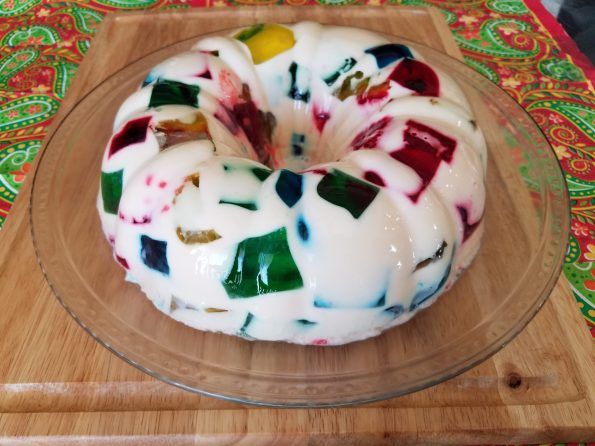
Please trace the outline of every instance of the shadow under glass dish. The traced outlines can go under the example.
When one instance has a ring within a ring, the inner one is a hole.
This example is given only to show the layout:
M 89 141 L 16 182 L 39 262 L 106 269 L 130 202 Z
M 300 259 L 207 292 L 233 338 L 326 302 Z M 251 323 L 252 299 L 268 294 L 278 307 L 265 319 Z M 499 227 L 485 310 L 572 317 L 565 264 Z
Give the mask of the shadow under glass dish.
M 110 247 L 103 235 L 95 206 L 103 151 L 112 131 L 113 118 L 123 99 L 133 92 L 153 66 L 171 56 L 190 48 L 197 38 L 163 48 L 128 65 L 88 93 L 65 118 L 47 144 L 35 176 L 31 200 L 31 227 L 39 262 L 54 293 L 80 325 L 106 347 L 131 364 L 154 377 L 192 391 L 242 402 L 282 406 L 326 406 L 365 402 L 406 394 L 441 382 L 464 371 L 496 353 L 526 325 L 545 302 L 559 274 L 566 246 L 569 222 L 568 203 L 563 177 L 556 159 L 541 131 L 524 110 L 502 90 L 458 61 L 422 45 L 399 38 L 387 37 L 415 48 L 431 64 L 454 76 L 470 101 L 488 143 L 487 197 L 483 245 L 476 259 L 451 290 L 407 323 L 371 339 L 337 347 L 304 346 L 269 342 L 251 342 L 231 336 L 198 331 L 177 322 L 156 310 L 136 285 L 124 281 L 124 272 L 112 258 Z

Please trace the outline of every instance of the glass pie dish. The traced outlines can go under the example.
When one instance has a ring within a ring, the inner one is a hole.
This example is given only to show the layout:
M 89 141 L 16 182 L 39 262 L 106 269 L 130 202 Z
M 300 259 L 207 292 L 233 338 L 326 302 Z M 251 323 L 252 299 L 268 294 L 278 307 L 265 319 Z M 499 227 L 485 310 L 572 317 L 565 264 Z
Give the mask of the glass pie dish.
M 196 38 L 163 48 L 133 62 L 101 83 L 76 104 L 48 141 L 36 171 L 31 198 L 31 228 L 39 261 L 53 292 L 79 324 L 101 344 L 137 368 L 157 378 L 184 389 L 236 401 L 277 406 L 332 406 L 372 401 L 406 394 L 441 382 L 476 365 L 501 349 L 527 324 L 545 302 L 560 273 L 569 225 L 568 200 L 562 172 L 545 138 L 527 113 L 502 90 L 458 61 L 422 45 L 392 37 L 420 52 L 427 61 L 453 76 L 469 98 L 488 145 L 487 199 L 483 245 L 476 259 L 451 290 L 409 322 L 370 339 L 336 347 L 306 346 L 269 342 L 252 342 L 231 336 L 194 330 L 158 312 L 136 285 L 124 281 L 124 271 L 112 260 L 110 248 L 102 233 L 95 204 L 103 149 L 111 134 L 112 122 L 121 101 L 136 89 L 154 64 L 189 48 Z

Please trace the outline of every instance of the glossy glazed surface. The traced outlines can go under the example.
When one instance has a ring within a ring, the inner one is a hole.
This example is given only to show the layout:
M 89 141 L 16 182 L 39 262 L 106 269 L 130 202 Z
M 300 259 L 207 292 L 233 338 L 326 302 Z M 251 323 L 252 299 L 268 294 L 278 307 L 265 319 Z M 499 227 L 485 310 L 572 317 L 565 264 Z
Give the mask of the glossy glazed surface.
M 292 26 L 258 25 L 235 32 L 229 37 L 212 37 L 201 40 L 190 50 L 153 67 L 141 88 L 123 103 L 116 116 L 113 134 L 104 155 L 98 205 L 105 234 L 112 243 L 116 260 L 127 270 L 127 279 L 138 283 L 159 310 L 195 328 L 239 335 L 250 339 L 281 340 L 305 344 L 332 345 L 366 338 L 407 320 L 451 287 L 463 268 L 467 267 L 479 249 L 485 200 L 484 177 L 487 156 L 484 140 L 462 91 L 449 76 L 427 64 L 414 50 L 368 31 L 303 22 Z

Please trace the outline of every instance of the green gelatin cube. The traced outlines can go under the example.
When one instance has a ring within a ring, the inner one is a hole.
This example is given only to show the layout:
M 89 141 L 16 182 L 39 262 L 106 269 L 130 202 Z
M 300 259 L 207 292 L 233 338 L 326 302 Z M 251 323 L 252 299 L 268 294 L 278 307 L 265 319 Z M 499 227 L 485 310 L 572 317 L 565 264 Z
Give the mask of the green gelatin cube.
M 317 322 L 310 321 L 306 319 L 299 319 L 295 321 L 302 326 L 312 326 L 317 324 Z
M 323 176 L 317 187 L 318 195 L 325 200 L 335 205 L 346 209 L 354 218 L 358 219 L 372 202 L 380 190 L 379 188 L 367 182 L 347 174 L 339 170 L 334 169 Z
M 242 202 L 231 200 L 221 199 L 218 204 L 225 204 L 238 206 L 251 211 L 255 211 L 259 209 L 255 202 L 248 201 L 244 202 Z
M 239 163 L 237 164 L 223 164 L 224 171 L 230 173 L 237 170 L 246 170 L 252 173 L 259 181 L 263 182 L 274 172 L 271 170 L 266 168 L 258 167 L 254 167 L 250 165 L 246 165 L 245 163 Z
M 155 84 L 152 91 L 149 103 L 149 108 L 158 107 L 164 105 L 186 105 L 194 107 L 198 107 L 198 95 L 200 91 L 200 87 L 197 85 L 190 85 L 175 81 L 163 80 Z
M 253 175 L 261 181 L 265 181 L 272 173 L 272 171 L 264 168 L 255 167 L 251 169 Z
M 343 64 L 332 74 L 323 80 L 325 83 L 330 86 L 339 78 L 341 74 L 348 71 L 357 63 L 355 59 L 349 58 L 344 60 Z
M 256 25 L 246 28 L 234 36 L 236 39 L 245 42 L 260 32 L 264 29 L 264 24 L 256 24 Z
M 122 194 L 123 184 L 122 180 L 123 178 L 123 170 L 108 173 L 104 172 L 101 173 L 101 189 L 104 211 L 111 214 L 117 214 L 120 200 Z
M 233 265 L 228 276 L 223 280 L 222 284 L 230 298 L 247 298 L 270 293 L 287 291 L 303 287 L 303 280 L 292 256 L 287 240 L 286 228 L 281 228 L 277 230 L 259 237 L 249 238 L 240 242 L 237 248 Z

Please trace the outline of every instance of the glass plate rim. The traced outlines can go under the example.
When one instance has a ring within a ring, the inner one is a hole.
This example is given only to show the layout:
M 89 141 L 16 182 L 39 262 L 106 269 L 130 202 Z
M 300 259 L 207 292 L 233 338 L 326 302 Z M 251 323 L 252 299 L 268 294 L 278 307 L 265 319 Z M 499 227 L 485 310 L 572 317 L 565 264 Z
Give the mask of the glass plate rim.
M 182 45 L 211 35 L 221 35 L 242 27 L 232 27 L 184 39 L 165 45 L 131 61 L 92 87 L 72 105 L 44 144 L 44 149 L 40 155 L 34 175 L 29 200 L 29 215 L 30 231 L 37 261 L 53 294 L 74 320 L 96 341 L 118 357 L 141 371 L 162 381 L 188 391 L 229 401 L 258 406 L 306 408 L 323 407 L 336 407 L 363 404 L 409 394 L 435 385 L 457 376 L 487 360 L 516 337 L 533 319 L 548 299 L 561 273 L 564 262 L 564 247 L 568 244 L 570 224 L 569 193 L 567 187 L 562 188 L 564 204 L 567 212 L 563 216 L 563 234 L 552 270 L 552 274 L 541 288 L 540 297 L 524 313 L 520 323 L 489 344 L 489 347 L 450 367 L 452 371 L 435 380 L 411 386 L 403 390 L 384 393 L 365 399 L 360 398 L 335 402 L 325 402 L 315 401 L 311 403 L 271 402 L 213 392 L 188 385 L 170 378 L 130 358 L 124 353 L 105 341 L 84 322 L 75 313 L 66 303 L 53 284 L 42 261 L 34 228 L 33 204 L 39 169 L 47 152 L 46 148 L 71 113 L 90 95 L 102 85 L 140 61 L 169 48 Z M 555 174 L 564 186 L 564 177 L 559 160 L 554 155 L 546 136 L 530 114 L 502 88 L 468 66 L 463 62 L 439 50 L 405 37 L 381 32 L 375 32 L 387 37 L 393 41 L 417 46 L 430 54 L 447 59 L 449 63 L 455 63 L 461 70 L 466 71 L 469 76 L 479 78 L 499 91 L 501 95 L 505 95 L 509 103 L 518 109 L 529 121 L 546 144 L 549 154 L 548 158 L 556 161 Z M 373 373 L 382 374 L 385 369 Z

